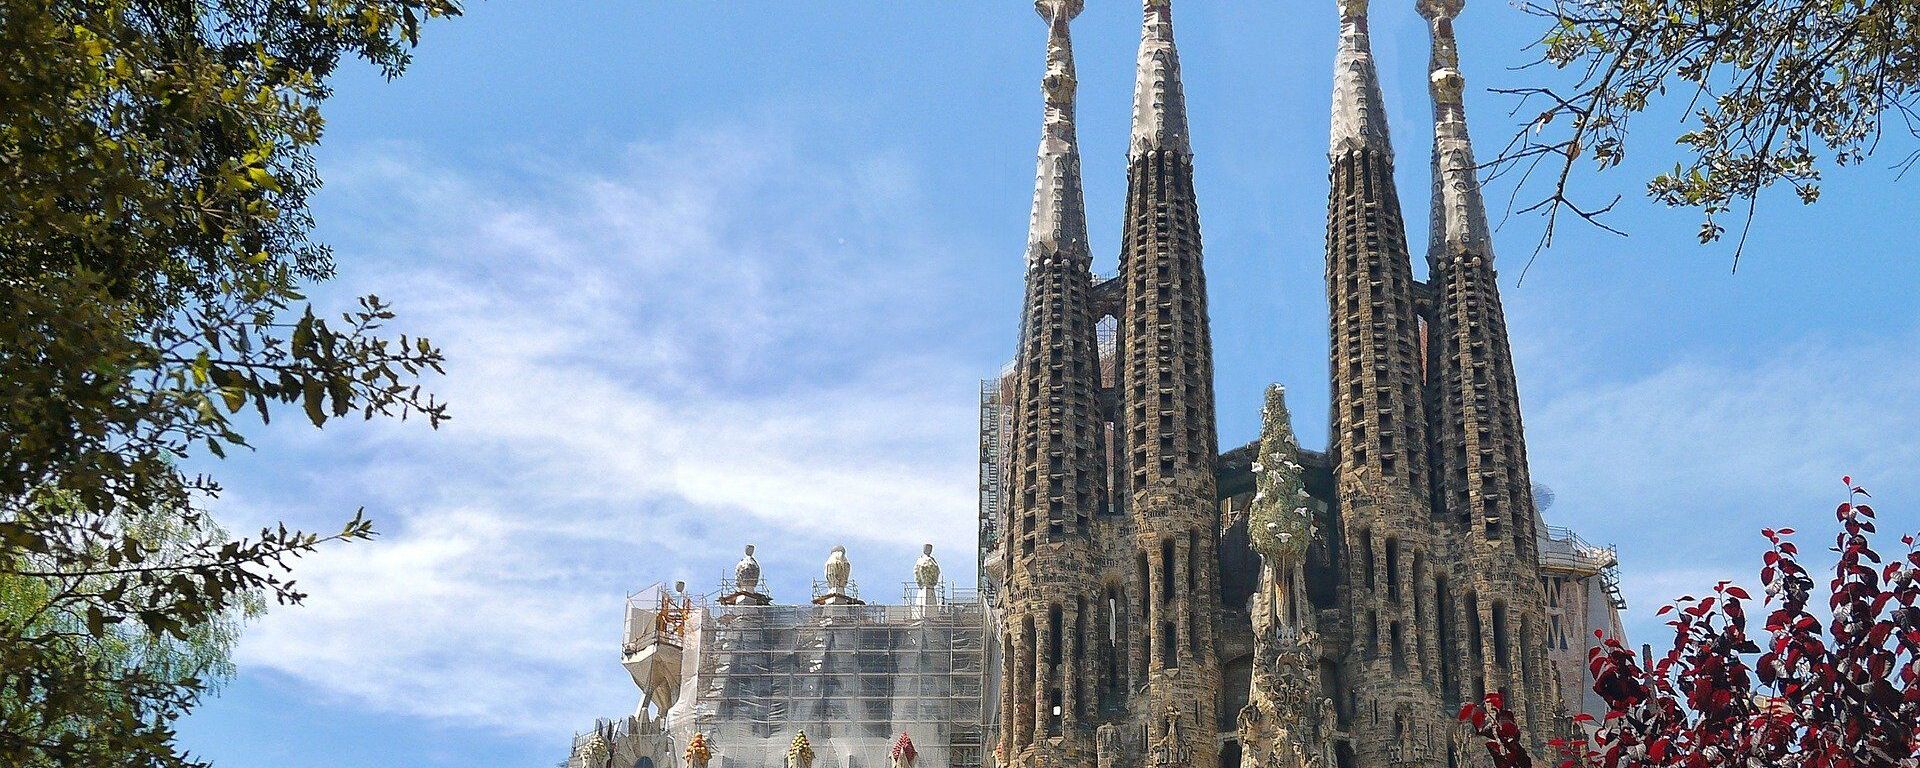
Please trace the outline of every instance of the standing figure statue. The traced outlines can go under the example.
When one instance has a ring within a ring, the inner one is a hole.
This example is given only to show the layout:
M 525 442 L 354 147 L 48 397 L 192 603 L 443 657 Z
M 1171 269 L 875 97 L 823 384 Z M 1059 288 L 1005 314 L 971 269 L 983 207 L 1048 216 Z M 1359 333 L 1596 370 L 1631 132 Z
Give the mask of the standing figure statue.
M 827 587 L 831 593 L 844 593 L 850 582 L 850 575 L 851 563 L 847 556 L 845 547 L 837 545 L 832 549 L 824 567 L 824 573 Z

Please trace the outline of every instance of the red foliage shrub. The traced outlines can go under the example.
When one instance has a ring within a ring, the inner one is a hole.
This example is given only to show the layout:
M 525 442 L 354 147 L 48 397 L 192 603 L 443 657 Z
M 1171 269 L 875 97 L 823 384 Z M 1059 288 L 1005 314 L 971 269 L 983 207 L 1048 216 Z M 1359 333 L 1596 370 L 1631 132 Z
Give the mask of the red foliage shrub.
M 1610 709 L 1603 721 L 1580 714 L 1581 733 L 1549 742 L 1567 768 L 1920 768 L 1920 589 L 1920 555 L 1913 536 L 1904 536 L 1905 556 L 1886 562 L 1870 545 L 1876 530 L 1868 493 L 1846 479 L 1850 499 L 1836 509 L 1835 564 L 1825 593 L 1830 618 L 1823 622 L 1810 611 L 1817 584 L 1801 562 L 1791 529 L 1762 531 L 1772 546 L 1764 555 L 1759 579 L 1765 588 L 1764 648 L 1749 637 L 1747 609 L 1752 599 L 1747 591 L 1724 580 L 1705 598 L 1683 597 L 1661 609 L 1675 633 L 1672 648 L 1649 669 L 1616 638 L 1606 638 L 1588 654 L 1594 690 Z M 1483 738 L 1497 768 L 1528 768 L 1532 761 L 1498 695 L 1490 695 L 1483 705 L 1468 705 L 1460 714 Z

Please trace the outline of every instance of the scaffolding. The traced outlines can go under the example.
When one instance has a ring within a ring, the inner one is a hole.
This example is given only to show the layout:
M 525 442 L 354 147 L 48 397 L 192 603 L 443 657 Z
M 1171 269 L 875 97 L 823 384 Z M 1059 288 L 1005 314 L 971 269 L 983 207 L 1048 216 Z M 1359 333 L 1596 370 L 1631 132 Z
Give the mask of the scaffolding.
M 990 603 L 995 597 L 995 586 L 999 572 L 998 554 L 1002 534 L 1001 525 L 1006 516 L 1004 505 L 1007 482 L 1005 458 L 1012 429 L 1013 408 L 1008 407 L 1012 384 L 1012 372 L 1009 366 L 999 377 L 981 381 L 981 400 L 979 466 L 979 481 L 977 589 Z
M 1615 547 L 1590 544 L 1569 528 L 1556 526 L 1543 526 L 1539 550 L 1541 567 L 1565 571 L 1584 577 L 1598 577 L 1609 601 L 1616 610 L 1625 610 L 1626 604 L 1620 585 L 1618 552 Z
M 684 692 L 668 718 L 674 732 L 683 737 L 696 730 L 708 733 L 718 756 L 716 768 L 779 768 L 792 737 L 803 729 L 818 755 L 820 768 L 880 768 L 887 764 L 887 752 L 897 735 L 908 733 L 928 764 L 968 768 L 982 767 L 987 712 L 985 695 L 987 613 L 975 593 L 942 585 L 930 591 L 904 584 L 908 605 L 709 606 L 699 610 L 687 644 L 698 649 Z

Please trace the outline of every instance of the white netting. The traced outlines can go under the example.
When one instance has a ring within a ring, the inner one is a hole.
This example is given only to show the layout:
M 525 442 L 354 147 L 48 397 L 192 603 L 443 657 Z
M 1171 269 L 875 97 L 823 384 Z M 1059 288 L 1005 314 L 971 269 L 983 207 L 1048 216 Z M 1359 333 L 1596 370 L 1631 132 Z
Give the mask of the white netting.
M 669 728 L 681 743 L 695 730 L 708 733 L 716 755 L 712 768 L 779 768 L 795 733 L 804 730 L 817 755 L 815 768 L 880 768 L 887 765 L 887 752 L 900 733 L 908 733 L 921 754 L 921 764 L 973 768 L 982 764 L 987 628 L 985 608 L 976 600 L 927 606 L 716 606 L 700 609 L 687 638 L 690 674 L 668 718 Z

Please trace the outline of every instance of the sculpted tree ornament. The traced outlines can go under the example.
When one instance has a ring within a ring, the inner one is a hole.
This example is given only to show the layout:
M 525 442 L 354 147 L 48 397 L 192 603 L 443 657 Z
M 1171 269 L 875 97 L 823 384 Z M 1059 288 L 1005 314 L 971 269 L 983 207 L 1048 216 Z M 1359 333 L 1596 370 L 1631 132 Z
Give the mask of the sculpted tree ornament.
M 1249 702 L 1238 715 L 1243 768 L 1305 768 L 1321 753 L 1320 742 L 1331 742 L 1333 722 L 1321 723 L 1317 703 L 1323 700 L 1316 673 L 1318 641 L 1305 589 L 1306 552 L 1317 531 L 1304 485 L 1297 441 L 1293 435 L 1283 387 L 1275 384 L 1268 389 L 1258 454 L 1252 468 L 1256 475 L 1256 492 L 1248 513 L 1249 537 L 1261 560 L 1260 583 L 1253 600 L 1254 660 Z
M 1601 722 L 1581 714 L 1590 736 L 1553 741 L 1565 761 L 1602 768 L 1911 768 L 1920 765 L 1920 552 L 1912 535 L 1902 538 L 1908 552 L 1885 562 L 1870 546 L 1876 527 L 1867 492 L 1845 478 L 1850 499 L 1835 510 L 1840 527 L 1832 549 L 1838 556 L 1826 589 L 1826 621 L 1813 613 L 1816 581 L 1800 560 L 1792 529 L 1762 531 L 1771 545 L 1760 572 L 1767 612 L 1762 646 L 1747 634 L 1749 592 L 1724 580 L 1706 598 L 1684 597 L 1662 609 L 1675 633 L 1672 648 L 1649 669 L 1614 637 L 1588 652 L 1594 690 L 1611 709 Z M 1532 762 L 1512 737 L 1512 718 L 1496 695 L 1483 706 L 1467 706 L 1461 714 L 1482 736 L 1497 768 L 1523 768 Z

